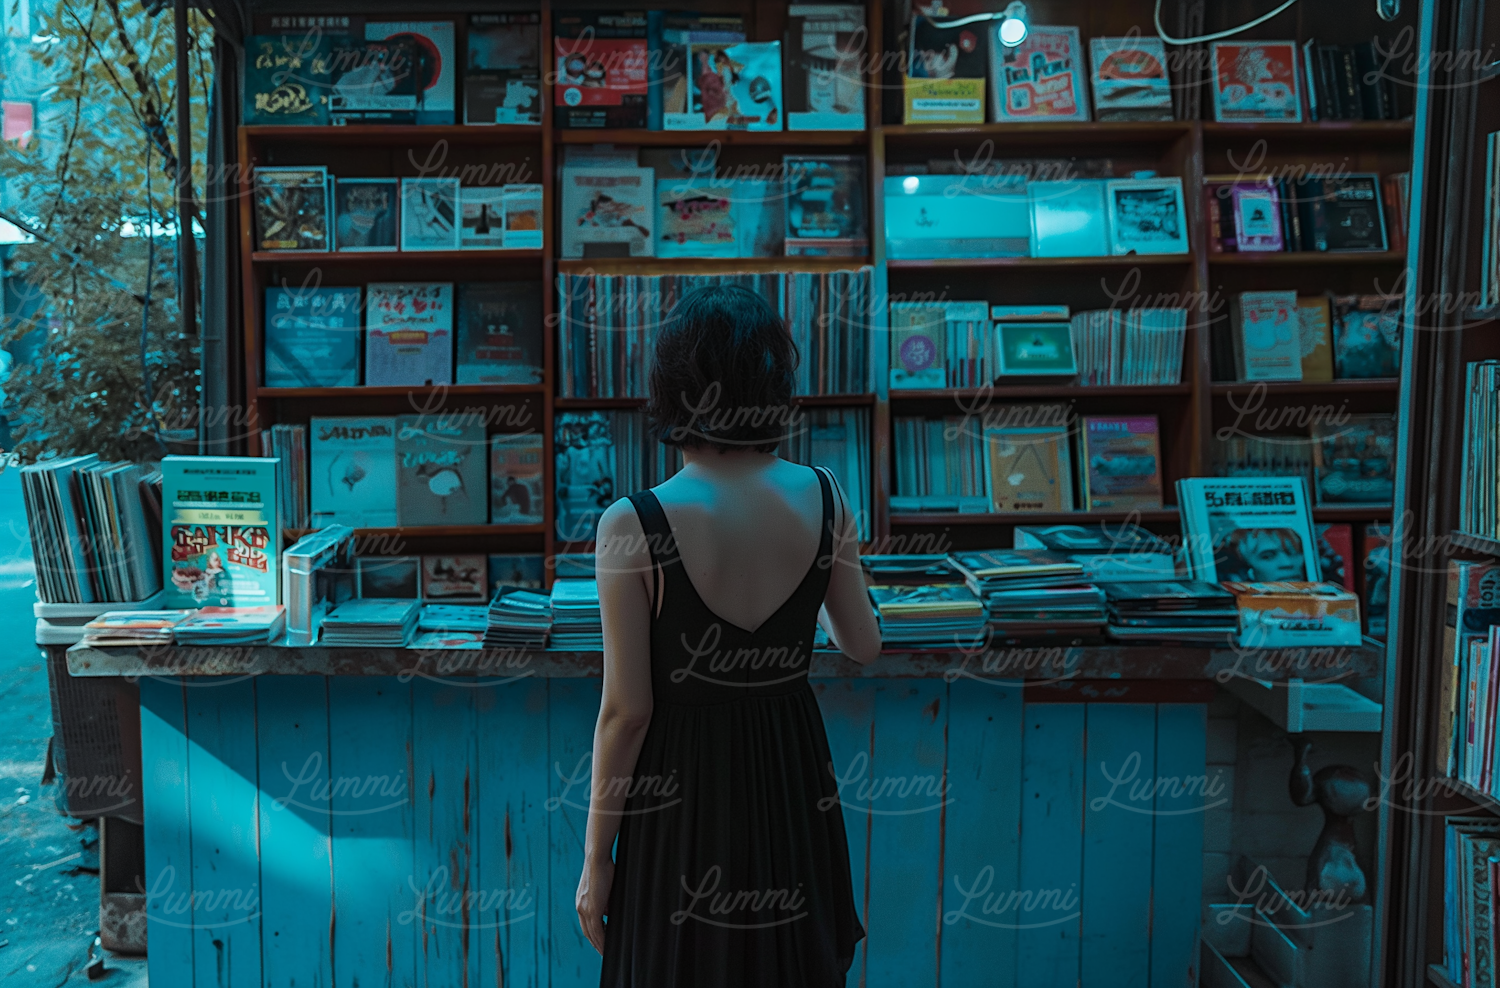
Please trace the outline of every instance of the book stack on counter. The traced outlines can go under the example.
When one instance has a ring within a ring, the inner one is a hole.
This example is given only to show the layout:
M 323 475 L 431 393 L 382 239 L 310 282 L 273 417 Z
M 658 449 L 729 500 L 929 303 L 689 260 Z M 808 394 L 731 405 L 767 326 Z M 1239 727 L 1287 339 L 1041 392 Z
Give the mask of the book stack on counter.
M 1175 385 L 1180 383 L 1187 322 L 1187 310 L 1174 308 L 1135 308 L 1122 311 L 1117 309 L 1082 312 L 1072 316 L 1071 327 L 1078 368 L 1077 384 L 1083 386 Z
M 964 576 L 968 588 L 985 604 L 989 628 L 1000 639 L 1084 640 L 1100 637 L 1105 620 L 1104 597 L 1098 587 L 1083 583 L 1083 566 L 1060 553 L 1043 550 L 993 550 L 955 553 L 950 557 L 955 568 Z
M 267 456 L 279 459 L 282 467 L 277 474 L 278 515 L 285 529 L 305 530 L 310 527 L 308 504 L 308 462 L 307 427 L 303 425 L 277 424 L 262 432 L 262 444 Z
M 521 590 L 501 590 L 489 606 L 484 636 L 484 645 L 495 647 L 545 648 L 554 621 L 553 600 L 547 594 Z
M 932 584 L 964 584 L 964 577 L 954 568 L 947 554 L 873 554 L 861 556 L 861 563 L 867 585 L 908 586 L 918 586 Z
M 482 605 L 444 604 L 431 604 L 423 603 L 418 620 L 418 634 L 411 644 L 412 648 L 478 648 L 483 644 L 487 623 L 486 607 Z
M 982 642 L 987 622 L 985 609 L 973 592 L 964 584 L 940 584 L 920 586 L 878 585 L 868 587 L 870 598 L 876 609 L 882 642 L 885 647 L 932 648 L 974 648 Z
M 855 513 L 860 541 L 871 539 L 870 517 L 871 513 L 871 417 L 869 408 L 813 408 L 805 410 L 805 427 L 791 429 L 780 451 L 780 456 L 788 461 L 828 469 L 844 492 L 850 507 Z
M 569 398 L 646 397 L 650 357 L 663 316 L 680 298 L 697 289 L 717 285 L 741 286 L 768 300 L 786 322 L 802 357 L 797 370 L 796 392 L 809 395 L 866 393 L 869 389 L 868 356 L 873 268 L 864 267 L 845 271 L 642 276 L 562 273 L 558 278 L 560 396 Z
M 1144 641 L 1171 643 L 1215 643 L 1228 646 L 1238 630 L 1238 612 L 1233 595 L 1216 584 L 1202 581 L 1165 581 L 1112 583 L 1104 585 L 1108 616 L 1108 632 L 1113 639 L 1129 643 Z
M 161 473 L 146 473 L 133 464 L 101 462 L 95 454 L 50 460 L 21 468 L 21 475 L 29 532 L 36 564 L 37 595 L 43 603 L 82 604 L 101 602 L 141 603 L 161 591 Z
M 1500 886 L 1500 821 L 1490 814 L 1445 817 L 1444 968 L 1450 984 L 1467 988 L 1488 983 L 1496 947 L 1496 927 L 1490 917 L 1494 915 L 1494 890 Z
M 199 609 L 173 629 L 174 640 L 180 645 L 247 645 L 268 644 L 280 638 L 285 628 L 286 610 L 283 605 L 262 605 L 247 607 L 222 607 L 212 606 Z
M 558 579 L 553 584 L 551 596 L 553 619 L 551 634 L 551 648 L 573 651 L 590 651 L 602 649 L 602 626 L 599 608 L 598 586 L 596 580 L 574 579 Z
M 83 644 L 87 646 L 132 646 L 144 644 L 172 644 L 174 628 L 193 614 L 193 610 L 123 610 L 107 612 L 91 620 L 85 625 Z
M 1013 531 L 1014 549 L 1044 549 L 1063 554 L 1066 559 L 1083 567 L 1083 579 L 1087 582 L 1151 582 L 1176 579 L 1180 563 L 1180 552 L 1163 538 L 1129 522 L 1117 525 L 1087 527 L 1075 525 L 1033 526 L 1018 525 Z
M 332 646 L 404 647 L 411 638 L 417 627 L 420 611 L 419 601 L 383 598 L 366 598 L 346 601 L 335 608 L 323 618 L 321 644 Z

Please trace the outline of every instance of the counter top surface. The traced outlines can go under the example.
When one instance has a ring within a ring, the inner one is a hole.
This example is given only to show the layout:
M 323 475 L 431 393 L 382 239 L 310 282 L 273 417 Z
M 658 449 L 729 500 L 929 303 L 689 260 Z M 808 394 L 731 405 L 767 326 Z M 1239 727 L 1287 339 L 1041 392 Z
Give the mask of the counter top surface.
M 1385 646 L 1368 640 L 1360 647 L 1311 647 L 1253 650 L 1175 646 L 996 647 L 974 652 L 947 650 L 883 652 L 874 662 L 863 666 L 837 652 L 815 652 L 811 662 L 811 678 L 925 678 L 1047 681 L 1070 680 L 1216 680 L 1222 683 L 1235 676 L 1268 680 L 1340 681 L 1375 674 L 1382 666 Z M 570 678 L 596 677 L 602 675 L 602 652 L 505 649 L 443 649 L 246 646 L 153 646 L 98 648 L 78 644 L 67 649 L 69 674 L 86 677 L 307 675 L 478 677 L 491 680 L 531 677 Z

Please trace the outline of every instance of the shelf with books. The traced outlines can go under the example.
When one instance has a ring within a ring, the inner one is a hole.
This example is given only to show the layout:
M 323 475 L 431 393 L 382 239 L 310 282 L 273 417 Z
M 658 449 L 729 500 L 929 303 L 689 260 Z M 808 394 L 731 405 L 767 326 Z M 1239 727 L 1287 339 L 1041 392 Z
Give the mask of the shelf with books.
M 744 130 L 668 130 L 658 131 L 628 128 L 611 129 L 559 129 L 555 132 L 558 143 L 576 145 L 606 144 L 681 147 L 692 147 L 713 144 L 736 146 L 852 147 L 864 146 L 868 141 L 871 133 L 865 130 L 748 131 Z
M 1089 511 L 974 513 L 925 512 L 893 513 L 890 517 L 891 525 L 922 526 L 932 525 L 961 526 L 989 526 L 1118 523 L 1129 521 L 1140 523 L 1176 523 L 1179 519 L 1178 509 L 1174 507 L 1128 511 Z
M 1040 148 L 1059 145 L 1073 147 L 1097 145 L 1102 153 L 1109 153 L 1123 145 L 1166 145 L 1191 135 L 1193 124 L 1186 121 L 1106 122 L 998 123 L 976 124 L 904 124 L 883 126 L 879 129 L 888 147 L 942 146 L 988 139 L 1008 149 L 1021 147 Z
M 253 144 L 276 142 L 291 142 L 338 145 L 358 144 L 373 145 L 399 145 L 410 142 L 432 142 L 442 140 L 457 144 L 492 144 L 534 142 L 541 144 L 544 134 L 542 125 L 418 125 L 396 124 L 351 124 L 341 125 L 242 125 L 239 129 L 241 135 Z
M 1266 251 L 1262 252 L 1210 252 L 1206 255 L 1209 265 L 1234 266 L 1301 266 L 1309 264 L 1316 265 L 1400 265 L 1406 262 L 1406 251 Z
M 893 403 L 908 401 L 958 400 L 968 402 L 990 398 L 1000 401 L 1015 399 L 1050 398 L 1059 400 L 1189 396 L 1194 392 L 1191 384 L 1155 385 L 1083 386 L 1068 383 L 1050 384 L 1038 383 L 1022 385 L 995 385 L 986 388 L 970 389 L 893 389 L 889 391 L 889 400 Z
M 251 253 L 252 262 L 258 264 L 364 265 L 373 266 L 398 261 L 403 264 L 410 262 L 425 264 L 460 262 L 482 263 L 486 261 L 539 263 L 545 256 L 542 250 L 470 249 L 466 250 L 416 251 L 257 251 Z
M 619 409 L 641 408 L 645 406 L 647 399 L 643 397 L 556 397 L 553 401 L 553 407 L 560 410 Z M 797 405 L 807 407 L 844 407 L 873 405 L 877 399 L 873 393 L 857 393 L 855 394 L 795 395 L 792 400 Z
M 1439 788 L 1446 788 L 1452 795 L 1469 801 L 1477 808 L 1493 814 L 1500 814 L 1500 799 L 1481 791 L 1466 783 L 1454 778 L 1444 778 L 1438 781 Z
M 1244 136 L 1259 138 L 1316 142 L 1333 142 L 1343 146 L 1353 142 L 1365 145 L 1376 144 L 1409 144 L 1413 131 L 1413 120 L 1407 119 L 1374 121 L 1242 122 L 1225 122 L 1205 121 L 1202 125 L 1204 143 L 1215 143 Z
M 416 525 L 354 529 L 356 538 L 382 538 L 397 537 L 432 538 L 543 535 L 546 527 L 543 523 L 514 525 L 496 524 L 462 525 Z M 298 537 L 308 534 L 314 529 L 286 529 L 284 535 Z
M 970 270 L 1004 268 L 1055 269 L 1114 268 L 1183 266 L 1192 265 L 1195 255 L 1191 253 L 1160 255 L 1109 255 L 1074 257 L 1032 257 L 1028 256 L 926 259 L 893 259 L 886 262 L 889 270 L 966 269 Z
M 1493 538 L 1455 530 L 1450 534 L 1449 541 L 1456 546 L 1475 553 L 1500 557 L 1500 539 Z
M 555 261 L 559 274 L 644 275 L 762 273 L 809 271 L 853 270 L 873 263 L 870 257 L 818 257 L 779 256 L 748 258 L 665 258 L 649 257 L 561 258 Z
M 541 395 L 547 392 L 544 384 L 479 384 L 472 385 L 378 386 L 324 387 L 262 387 L 257 390 L 257 397 L 270 399 L 291 398 L 425 397 L 435 395 L 504 397 L 514 395 Z
M 1332 393 L 1386 393 L 1394 395 L 1399 393 L 1400 378 L 1345 378 L 1325 381 L 1213 381 L 1209 388 L 1214 396 L 1247 395 L 1259 389 L 1270 395 L 1322 395 Z

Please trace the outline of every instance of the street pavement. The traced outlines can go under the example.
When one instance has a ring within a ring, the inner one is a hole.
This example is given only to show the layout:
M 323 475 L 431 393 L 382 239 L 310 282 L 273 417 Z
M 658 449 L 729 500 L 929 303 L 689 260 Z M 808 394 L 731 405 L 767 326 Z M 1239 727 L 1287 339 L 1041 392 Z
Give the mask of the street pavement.
M 9 988 L 95 984 L 113 988 L 143 988 L 146 982 L 143 959 L 106 957 L 107 975 L 101 980 L 89 981 L 84 974 L 88 948 L 98 928 L 97 830 L 94 825 L 63 816 L 57 808 L 58 783 L 41 786 L 48 739 L 52 733 L 48 685 L 44 659 L 34 640 L 34 572 L 18 469 L 0 465 L 0 982 Z

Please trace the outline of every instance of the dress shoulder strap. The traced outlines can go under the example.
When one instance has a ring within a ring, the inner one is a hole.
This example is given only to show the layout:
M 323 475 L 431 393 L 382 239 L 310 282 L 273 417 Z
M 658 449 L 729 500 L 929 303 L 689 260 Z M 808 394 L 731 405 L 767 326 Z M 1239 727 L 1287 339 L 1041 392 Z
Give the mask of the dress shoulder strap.
M 675 539 L 660 502 L 651 490 L 647 489 L 629 495 L 629 499 L 636 511 L 646 538 L 648 551 L 652 562 L 653 578 L 650 582 L 652 590 L 652 616 L 659 615 L 666 593 L 666 586 L 681 576 L 680 557 Z
M 823 514 L 817 559 L 821 567 L 826 570 L 828 566 L 828 559 L 832 552 L 835 523 L 835 503 L 830 476 L 825 467 L 813 467 L 820 483 L 823 507 Z

